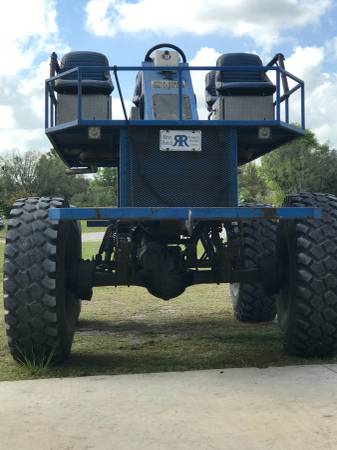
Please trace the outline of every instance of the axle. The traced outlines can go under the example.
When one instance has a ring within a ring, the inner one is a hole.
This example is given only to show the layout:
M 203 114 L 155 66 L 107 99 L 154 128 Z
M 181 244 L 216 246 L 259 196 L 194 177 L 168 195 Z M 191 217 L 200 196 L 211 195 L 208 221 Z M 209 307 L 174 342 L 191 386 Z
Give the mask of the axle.
M 169 227 L 157 223 L 136 225 L 115 222 L 107 227 L 105 234 L 98 253 L 92 260 L 81 260 L 73 270 L 69 280 L 70 288 L 84 299 L 90 300 L 92 296 L 92 288 L 100 286 L 143 286 L 153 295 L 166 301 L 182 294 L 187 287 L 198 284 L 246 282 L 250 283 L 263 282 L 267 291 L 276 291 L 280 284 L 281 276 L 277 271 L 276 262 L 269 257 L 267 261 L 262 261 L 257 268 L 250 269 L 244 268 L 240 256 L 240 243 L 238 227 L 231 223 L 227 224 L 226 233 L 222 228 L 221 224 L 215 223 L 198 224 L 193 231 L 191 237 L 185 234 L 179 235 L 179 230 L 175 229 L 176 225 Z

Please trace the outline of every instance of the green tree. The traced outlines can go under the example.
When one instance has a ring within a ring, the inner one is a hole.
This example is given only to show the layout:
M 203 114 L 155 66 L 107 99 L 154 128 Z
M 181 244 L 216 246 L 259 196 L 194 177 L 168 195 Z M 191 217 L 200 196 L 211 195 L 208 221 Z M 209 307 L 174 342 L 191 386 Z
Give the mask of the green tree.
M 116 206 L 117 202 L 117 172 L 116 168 L 102 168 L 98 170 L 98 171 L 90 185 L 90 189 L 96 197 L 99 206 Z
M 117 172 L 116 168 L 100 168 L 91 181 L 87 190 L 76 194 L 72 198 L 72 202 L 77 206 L 106 206 L 108 207 L 117 205 Z
M 286 194 L 308 191 L 315 192 L 323 192 L 337 194 L 337 154 L 335 150 L 331 148 L 327 144 L 321 145 L 312 131 L 308 130 L 303 137 L 297 139 L 262 157 L 260 172 L 267 185 L 271 192 L 274 203 L 280 204 Z
M 1 211 L 8 215 L 14 201 L 18 198 L 30 196 L 58 196 L 63 197 L 71 202 L 74 195 L 80 193 L 85 196 L 89 188 L 90 180 L 82 176 L 70 176 L 65 174 L 66 166 L 57 155 L 51 152 L 44 154 L 37 152 L 15 152 L 5 155 L 0 160 L 0 207 Z
M 265 202 L 267 195 L 268 191 L 266 182 L 262 176 L 261 176 L 259 168 L 255 162 L 250 163 L 240 167 L 239 182 L 239 194 L 240 202 Z
M 14 152 L 6 154 L 0 158 L 0 205 L 1 211 L 8 215 L 13 203 L 17 198 L 35 195 L 37 183 L 36 165 L 40 155 L 38 152 L 28 151 L 30 152 L 21 153 L 17 151 L 12 151 Z
M 83 176 L 77 175 L 66 175 L 66 166 L 58 156 L 52 152 L 42 154 L 37 162 L 35 171 L 36 175 L 36 194 L 39 196 L 60 196 L 72 202 L 72 197 L 79 193 L 86 193 L 89 187 L 89 180 Z
M 36 172 L 36 165 L 41 155 L 37 152 L 28 151 L 30 152 L 21 153 L 14 151 L 10 154 L 6 154 L 0 158 L 1 172 L 1 183 L 5 192 L 11 193 L 17 191 L 23 192 L 29 195 L 34 194 L 36 187 L 36 181 L 37 177 Z

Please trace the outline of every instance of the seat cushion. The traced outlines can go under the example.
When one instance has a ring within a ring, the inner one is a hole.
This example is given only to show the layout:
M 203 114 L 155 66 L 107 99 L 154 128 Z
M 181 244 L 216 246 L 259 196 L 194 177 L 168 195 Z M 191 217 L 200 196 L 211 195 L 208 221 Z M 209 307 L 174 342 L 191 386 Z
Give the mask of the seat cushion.
M 275 91 L 275 87 L 272 83 L 267 81 L 268 82 L 237 82 L 225 83 L 217 82 L 216 87 L 217 91 L 222 95 L 272 95 Z
M 107 57 L 101 53 L 93 52 L 79 51 L 77 52 L 71 52 L 65 55 L 62 59 L 60 67 L 60 74 L 76 67 L 83 67 L 81 71 L 82 93 L 85 94 L 105 94 L 109 95 L 113 90 L 113 87 L 109 70 L 107 69 L 109 65 Z M 74 72 L 64 76 L 64 78 L 56 80 L 55 85 L 55 91 L 64 94 L 77 94 L 77 81 L 78 73 Z
M 263 67 L 262 62 L 258 55 L 245 53 L 228 53 L 220 56 L 217 60 L 216 66 L 231 67 L 235 67 L 235 70 L 226 72 L 224 71 L 216 71 L 216 90 L 219 95 L 272 95 L 275 91 L 275 86 L 273 85 L 264 71 L 250 71 L 245 69 L 253 67 Z

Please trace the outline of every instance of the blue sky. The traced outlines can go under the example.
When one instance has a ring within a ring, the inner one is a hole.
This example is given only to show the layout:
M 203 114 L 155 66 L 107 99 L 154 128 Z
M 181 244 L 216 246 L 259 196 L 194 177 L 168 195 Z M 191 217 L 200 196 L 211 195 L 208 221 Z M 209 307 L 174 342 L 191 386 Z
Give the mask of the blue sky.
M 43 82 L 48 76 L 48 56 L 54 49 L 60 56 L 71 50 L 93 50 L 106 54 L 111 65 L 135 65 L 140 64 L 147 49 L 160 42 L 170 42 L 182 47 L 192 64 L 215 64 L 218 54 L 229 52 L 257 52 L 266 63 L 277 51 L 285 54 L 287 68 L 306 82 L 306 105 L 307 125 L 315 131 L 322 142 L 329 141 L 337 147 L 337 2 L 330 0 L 204 0 L 71 0 L 3 0 L 0 21 L 0 49 L 2 57 L 0 63 L 0 153 L 13 150 L 48 150 L 50 145 L 43 132 Z M 202 76 L 194 79 L 200 110 L 204 109 Z M 133 89 L 133 76 L 127 79 L 124 86 L 126 97 L 130 97 Z M 114 116 L 118 118 L 120 111 L 118 103 L 114 102 Z

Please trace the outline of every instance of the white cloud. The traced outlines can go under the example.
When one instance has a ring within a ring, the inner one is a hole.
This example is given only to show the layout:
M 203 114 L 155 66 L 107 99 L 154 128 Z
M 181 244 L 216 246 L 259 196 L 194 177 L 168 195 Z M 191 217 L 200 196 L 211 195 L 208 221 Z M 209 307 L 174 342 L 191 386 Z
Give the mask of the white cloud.
M 326 45 L 321 47 L 315 46 L 299 47 L 295 48 L 291 56 L 285 60 L 286 68 L 289 72 L 302 79 L 305 83 L 305 103 L 306 127 L 313 129 L 321 142 L 329 142 L 337 148 L 337 123 L 336 119 L 337 103 L 337 73 L 324 73 L 323 66 L 327 56 L 326 48 L 330 45 Z M 205 85 L 204 78 L 205 73 L 197 72 L 192 75 L 193 86 L 197 96 L 199 117 L 203 119 L 207 117 L 204 94 Z M 195 56 L 190 62 L 190 65 L 215 65 L 217 57 L 221 54 L 212 48 L 204 47 L 199 50 Z M 299 122 L 300 118 L 300 97 L 299 91 L 290 97 L 290 122 Z
M 15 123 L 13 115 L 13 111 L 11 107 L 6 105 L 0 105 L 0 130 L 4 129 L 13 128 Z
M 296 47 L 293 53 L 290 57 L 286 59 L 286 66 L 287 70 L 305 81 L 306 87 L 311 89 L 314 88 L 317 83 L 317 79 L 321 76 L 322 64 L 324 61 L 325 56 L 325 52 L 324 47 L 310 46 L 306 47 L 302 47 L 298 46 L 300 47 Z
M 38 128 L 29 130 L 25 129 L 15 128 L 15 132 L 13 129 L 0 130 L 1 147 L 0 151 L 0 155 L 5 154 L 12 150 L 27 151 L 27 150 L 46 151 L 50 149 L 51 145 L 45 137 L 44 139 L 43 129 L 38 129 Z
M 325 47 L 327 52 L 327 54 L 330 58 L 337 59 L 337 36 L 334 37 L 325 43 Z
M 51 146 L 44 134 L 44 106 L 43 102 L 44 96 L 40 89 L 32 92 L 31 96 L 19 93 L 22 87 L 24 82 L 17 77 L 10 79 L 4 77 L 0 79 L 0 83 L 6 90 L 11 89 L 11 94 L 6 96 L 0 94 L 0 119 L 1 123 L 0 130 L 0 153 L 10 151 L 13 149 L 17 149 L 21 151 L 30 150 L 48 150 Z M 42 91 L 44 84 L 44 76 L 41 80 Z
M 51 147 L 44 135 L 44 80 L 49 76 L 49 66 L 46 57 L 52 51 L 66 48 L 60 41 L 56 20 L 56 2 L 52 0 L 33 0 L 27 1 L 14 0 L 7 2 L 0 15 L 0 91 L 0 152 L 6 151 L 16 148 L 23 150 L 34 148 L 47 150 Z M 42 63 L 38 61 L 42 58 L 46 59 Z
M 37 0 L 23 1 L 13 0 L 6 3 L 6 7 L 3 8 L 0 16 L 0 73 L 11 75 L 22 69 L 29 69 L 33 63 L 36 56 L 42 51 L 49 51 L 54 43 L 57 33 L 55 2 L 54 0 Z
M 222 34 L 230 32 L 237 36 L 249 36 L 264 47 L 268 47 L 279 38 L 281 32 L 288 29 L 301 27 L 319 22 L 319 18 L 327 11 L 332 4 L 332 0 L 280 0 L 276 2 L 269 0 L 233 0 L 229 1 L 219 0 L 170 0 L 169 4 L 166 0 L 140 0 L 131 2 L 127 0 L 89 0 L 86 7 L 87 17 L 87 29 L 98 36 L 113 36 L 120 32 L 124 32 L 136 34 L 149 31 L 158 34 L 175 35 L 181 33 L 192 33 L 198 35 L 203 35 L 211 33 Z
M 111 102 L 112 112 L 112 119 L 115 120 L 124 120 L 124 114 L 121 102 L 119 97 L 113 97 Z M 130 100 L 124 99 L 124 102 L 127 115 L 129 117 L 132 105 L 133 106 L 134 106 L 132 102 Z
M 306 123 L 307 128 L 311 128 L 317 135 L 321 142 L 329 142 L 337 147 L 337 124 L 336 120 L 337 100 L 337 73 L 325 73 L 323 69 L 323 64 L 327 55 L 326 47 L 307 46 L 309 47 L 297 47 L 292 54 L 286 61 L 286 67 L 288 71 L 301 78 L 305 83 L 305 101 Z M 290 119 L 298 122 L 299 117 L 298 113 L 300 106 L 299 95 L 292 102 L 292 109 L 293 113 Z
M 200 119 L 207 119 L 208 113 L 205 102 L 205 76 L 208 71 L 191 71 L 192 81 L 195 94 L 196 93 L 198 109 L 198 114 Z M 189 63 L 190 66 L 215 66 L 217 58 L 221 55 L 215 49 L 207 47 L 202 47 L 195 56 Z

